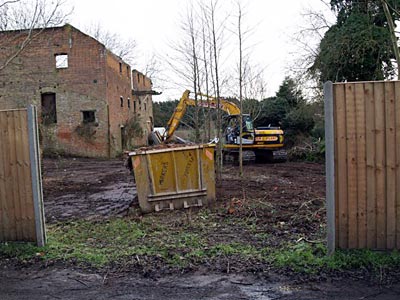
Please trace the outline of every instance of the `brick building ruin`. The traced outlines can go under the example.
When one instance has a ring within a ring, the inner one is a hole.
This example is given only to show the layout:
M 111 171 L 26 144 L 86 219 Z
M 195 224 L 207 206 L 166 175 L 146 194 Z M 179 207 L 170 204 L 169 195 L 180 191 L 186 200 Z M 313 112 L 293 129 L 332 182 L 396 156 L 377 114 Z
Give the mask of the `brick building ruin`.
M 114 157 L 126 150 L 146 144 L 148 134 L 153 127 L 152 97 L 153 93 L 151 80 L 141 73 L 133 69 L 120 58 L 111 52 L 101 43 L 68 24 L 64 26 L 44 29 L 7 67 L 0 71 L 0 109 L 10 109 L 26 107 L 31 104 L 38 106 L 40 135 L 43 150 L 60 153 L 93 157 Z M 2 31 L 0 35 L 0 67 L 27 35 L 20 31 Z

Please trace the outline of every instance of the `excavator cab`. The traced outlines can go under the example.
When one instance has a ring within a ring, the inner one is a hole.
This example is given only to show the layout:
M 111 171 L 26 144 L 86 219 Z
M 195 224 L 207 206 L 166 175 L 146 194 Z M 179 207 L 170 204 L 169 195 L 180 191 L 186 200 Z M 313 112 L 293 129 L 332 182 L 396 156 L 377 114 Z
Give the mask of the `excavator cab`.
M 225 131 L 225 136 L 226 144 L 231 144 L 240 145 L 240 115 L 228 115 L 226 118 L 227 125 Z M 253 121 L 249 114 L 243 114 L 242 119 L 243 123 L 242 124 L 242 144 L 254 144 L 254 130 Z

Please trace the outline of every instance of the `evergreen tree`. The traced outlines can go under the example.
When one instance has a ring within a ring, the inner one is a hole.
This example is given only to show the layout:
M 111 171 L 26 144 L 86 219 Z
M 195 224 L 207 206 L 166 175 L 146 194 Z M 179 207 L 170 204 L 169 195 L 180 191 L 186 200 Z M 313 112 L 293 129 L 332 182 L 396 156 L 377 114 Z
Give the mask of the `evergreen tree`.
M 289 107 L 293 108 L 305 103 L 305 100 L 302 94 L 302 92 L 298 87 L 294 80 L 293 79 L 289 77 L 285 77 L 284 81 L 283 82 L 280 86 L 278 92 L 277 92 L 275 97 L 280 98 L 286 102 Z
M 390 33 L 385 15 L 383 9 L 381 0 L 331 0 L 331 9 L 337 12 L 337 17 L 336 24 L 329 29 L 321 41 L 318 54 L 311 69 L 321 82 L 331 80 L 336 82 L 349 81 L 356 81 L 379 80 L 390 78 L 395 74 L 395 67 L 392 62 L 394 57 L 392 47 Z M 391 7 L 393 20 L 399 20 L 399 14 L 394 12 L 400 5 L 400 0 L 387 0 Z

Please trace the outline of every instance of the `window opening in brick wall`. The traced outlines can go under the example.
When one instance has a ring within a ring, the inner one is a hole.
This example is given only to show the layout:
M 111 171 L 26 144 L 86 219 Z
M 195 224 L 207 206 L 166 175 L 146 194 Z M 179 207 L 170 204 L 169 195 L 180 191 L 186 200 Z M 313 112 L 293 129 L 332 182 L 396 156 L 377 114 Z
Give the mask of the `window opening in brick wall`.
M 130 98 L 127 99 L 127 105 L 129 109 L 131 107 L 130 102 Z
M 122 73 L 122 64 L 120 61 L 119 66 L 119 72 Z
M 56 99 L 56 94 L 54 93 L 45 93 L 41 95 L 41 111 L 42 121 L 44 125 L 48 125 L 57 123 Z
M 121 133 L 121 151 L 125 150 L 126 148 L 126 131 L 124 126 L 122 126 L 120 127 Z
M 123 101 L 124 103 L 123 98 L 121 95 L 120 100 L 120 107 L 123 107 Z
M 144 102 L 144 109 L 146 112 L 147 108 L 147 104 L 148 103 Z
M 137 74 L 137 80 L 139 84 L 140 82 L 140 74 Z
M 68 55 L 66 54 L 56 54 L 55 57 L 56 63 L 56 67 L 57 69 L 68 68 Z
M 133 100 L 134 108 L 134 112 L 135 114 L 137 109 L 136 106 L 136 102 L 137 101 Z
M 82 111 L 83 121 L 84 124 L 95 123 L 96 121 L 95 111 L 93 110 L 90 110 L 86 111 Z

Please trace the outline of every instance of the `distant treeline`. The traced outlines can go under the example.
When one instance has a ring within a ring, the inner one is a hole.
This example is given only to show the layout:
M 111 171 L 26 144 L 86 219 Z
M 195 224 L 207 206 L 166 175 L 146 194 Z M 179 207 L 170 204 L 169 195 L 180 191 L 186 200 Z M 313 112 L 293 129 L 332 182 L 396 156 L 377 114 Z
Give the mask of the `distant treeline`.
M 314 137 L 319 139 L 324 137 L 323 116 L 323 106 L 322 101 L 310 102 L 304 97 L 302 92 L 291 78 L 286 78 L 281 85 L 275 96 L 264 99 L 260 101 L 253 99 L 243 99 L 243 113 L 247 113 L 253 116 L 255 127 L 266 126 L 279 126 L 285 130 L 286 140 L 289 145 L 297 144 L 298 136 Z M 158 102 L 154 102 L 153 106 L 155 127 L 165 127 L 167 123 L 178 103 L 178 99 L 174 101 Z M 201 130 L 205 130 L 207 127 L 206 121 L 210 119 L 216 120 L 216 111 L 211 109 L 205 109 L 201 108 L 200 117 Z M 189 129 L 194 127 L 194 107 L 188 107 L 185 115 L 181 123 L 180 128 Z M 232 99 L 231 101 L 238 103 L 237 100 Z

